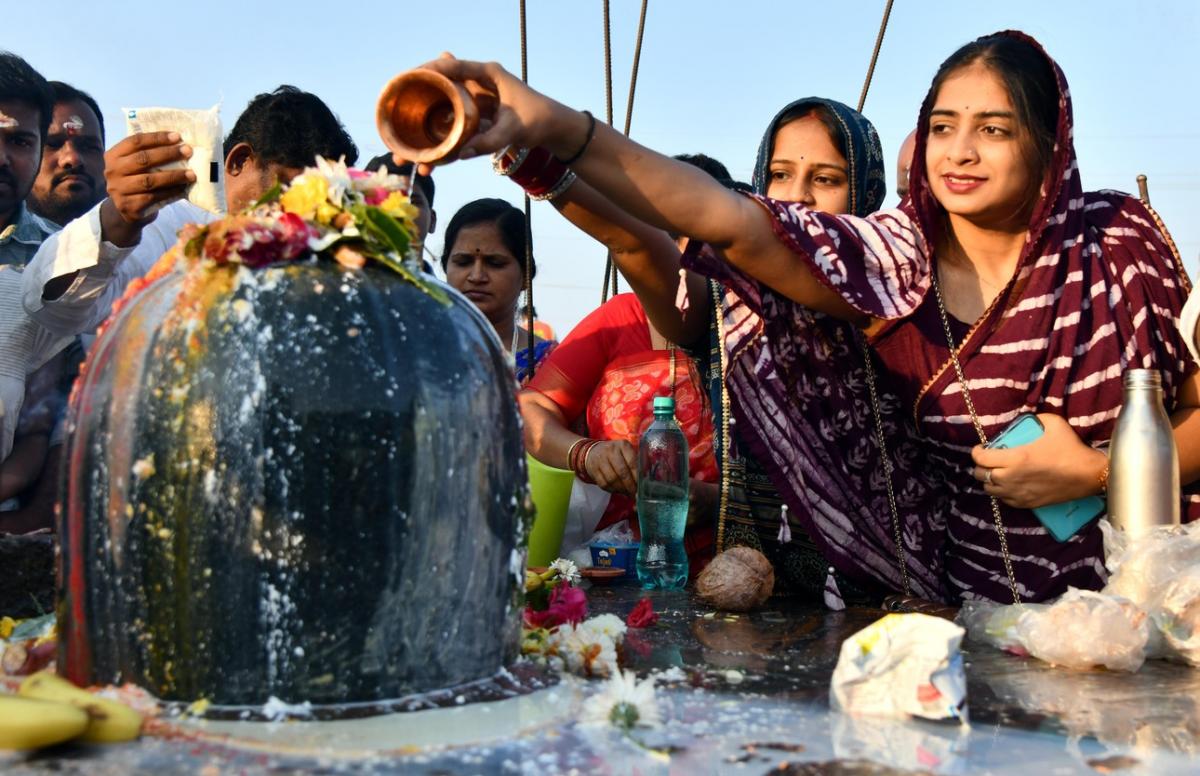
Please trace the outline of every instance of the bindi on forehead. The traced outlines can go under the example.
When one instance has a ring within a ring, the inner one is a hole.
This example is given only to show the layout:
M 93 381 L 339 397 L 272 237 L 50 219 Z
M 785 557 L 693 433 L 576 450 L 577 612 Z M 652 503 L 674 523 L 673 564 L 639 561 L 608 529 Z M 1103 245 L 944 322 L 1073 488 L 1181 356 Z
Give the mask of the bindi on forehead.
M 20 123 L 17 119 L 10 116 L 2 111 L 0 111 L 0 129 L 15 129 L 19 127 Z

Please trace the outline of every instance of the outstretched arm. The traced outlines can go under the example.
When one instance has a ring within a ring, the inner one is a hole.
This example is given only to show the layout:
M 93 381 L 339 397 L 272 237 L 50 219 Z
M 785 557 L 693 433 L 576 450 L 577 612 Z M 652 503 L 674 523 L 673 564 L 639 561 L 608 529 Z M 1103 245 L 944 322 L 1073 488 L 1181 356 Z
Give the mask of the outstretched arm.
M 704 277 L 685 270 L 690 306 L 686 315 L 680 313 L 675 304 L 679 281 L 680 252 L 669 235 L 634 218 L 611 202 L 581 179 L 552 202 L 564 217 L 608 248 L 618 268 L 642 304 L 651 323 L 663 336 L 678 344 L 690 345 L 699 341 L 707 331 L 709 300 Z
M 602 124 L 597 126 L 586 151 L 571 167 L 602 196 L 642 223 L 708 243 L 735 267 L 786 296 L 809 307 L 845 319 L 859 320 L 864 317 L 839 295 L 823 284 L 792 250 L 775 236 L 769 212 L 752 200 L 730 191 L 699 169 L 650 150 Z M 498 94 L 500 103 L 492 126 L 472 139 L 460 155 L 461 159 L 496 151 L 511 145 L 528 147 L 545 146 L 561 159 L 573 158 L 588 140 L 589 118 L 529 88 L 498 65 L 458 60 L 447 56 L 425 65 L 456 81 L 474 80 Z

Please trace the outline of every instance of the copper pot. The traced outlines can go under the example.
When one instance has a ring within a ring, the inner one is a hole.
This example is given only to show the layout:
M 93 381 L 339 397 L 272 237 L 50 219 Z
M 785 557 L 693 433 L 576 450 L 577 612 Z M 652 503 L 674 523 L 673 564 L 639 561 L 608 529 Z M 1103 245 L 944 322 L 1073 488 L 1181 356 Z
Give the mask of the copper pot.
M 407 160 L 419 163 L 436 164 L 452 161 L 467 141 L 478 132 L 481 118 L 493 118 L 498 102 L 496 96 L 474 82 L 459 83 L 431 70 L 415 69 L 396 76 L 384 87 L 377 104 L 377 125 L 379 133 L 388 149 Z

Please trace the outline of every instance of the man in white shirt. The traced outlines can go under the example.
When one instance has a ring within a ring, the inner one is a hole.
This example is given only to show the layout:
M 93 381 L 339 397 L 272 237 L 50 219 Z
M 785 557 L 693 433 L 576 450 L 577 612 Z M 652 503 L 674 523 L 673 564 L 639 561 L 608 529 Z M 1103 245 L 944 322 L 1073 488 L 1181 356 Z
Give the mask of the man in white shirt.
M 31 486 L 44 467 L 50 418 L 57 409 L 55 386 L 58 365 L 48 366 L 73 338 L 56 335 L 33 321 L 22 308 L 22 267 L 44 239 L 58 227 L 31 214 L 23 202 L 33 186 L 38 170 L 53 108 L 53 94 L 45 79 L 24 60 L 8 52 L 0 52 L 0 503 L 0 511 L 16 505 L 11 499 Z M 35 409 L 47 407 L 45 422 L 30 424 Z M 26 436 L 14 454 L 19 425 Z M 0 514 L 0 530 L 12 530 Z M 45 379 L 40 382 L 33 377 L 36 373 Z M 41 391 L 33 386 L 46 385 Z
M 217 217 L 184 200 L 178 201 L 196 176 L 188 169 L 159 169 L 161 165 L 184 160 L 193 152 L 174 131 L 135 134 L 114 145 L 104 156 L 108 198 L 45 242 L 27 267 L 23 287 L 23 307 L 36 321 L 57 334 L 70 335 L 92 332 L 106 317 L 131 280 L 141 276 L 175 243 L 178 230 L 188 223 L 208 223 Z M 250 102 L 223 143 L 226 209 L 234 213 L 253 203 L 277 182 L 288 182 L 319 156 L 355 163 L 357 148 L 337 118 L 318 97 L 290 86 L 282 86 L 270 93 L 259 94 Z
M 37 177 L 53 105 L 53 97 L 49 85 L 42 76 L 20 57 L 7 52 L 0 52 L 0 265 L 24 265 L 33 255 L 43 240 L 58 227 L 30 212 L 25 203 Z

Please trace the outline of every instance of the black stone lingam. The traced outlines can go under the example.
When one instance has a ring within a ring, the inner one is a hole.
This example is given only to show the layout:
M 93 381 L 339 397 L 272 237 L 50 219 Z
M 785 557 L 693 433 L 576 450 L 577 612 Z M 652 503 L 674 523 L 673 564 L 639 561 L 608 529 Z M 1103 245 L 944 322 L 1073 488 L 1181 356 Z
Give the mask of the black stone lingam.
M 273 696 L 290 703 L 358 703 L 410 695 L 492 676 L 518 654 L 527 484 L 514 384 L 499 342 L 473 305 L 447 288 L 453 302 L 447 307 L 386 269 L 345 270 L 332 263 L 305 262 L 259 270 L 200 266 L 168 274 L 128 301 L 96 342 L 74 398 L 61 524 L 60 671 L 80 684 L 134 682 L 162 699 L 232 705 L 262 704 Z

